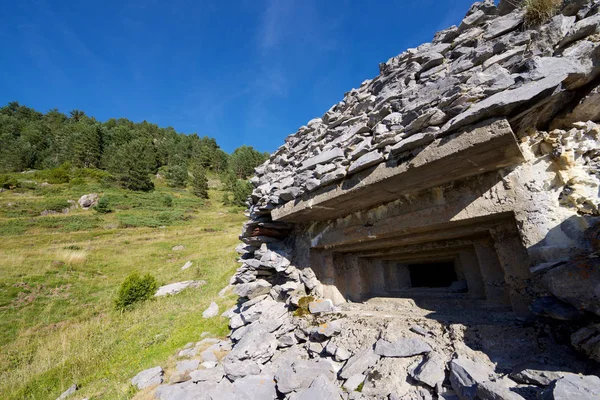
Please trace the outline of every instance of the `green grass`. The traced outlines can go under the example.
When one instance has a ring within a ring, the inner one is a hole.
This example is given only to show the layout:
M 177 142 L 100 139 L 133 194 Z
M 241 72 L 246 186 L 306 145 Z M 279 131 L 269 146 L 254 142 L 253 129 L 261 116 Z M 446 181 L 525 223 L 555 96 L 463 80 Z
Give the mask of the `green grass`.
M 225 285 L 236 267 L 234 248 L 244 217 L 240 210 L 232 210 L 221 205 L 222 191 L 210 190 L 210 200 L 200 200 L 185 190 L 168 188 L 157 181 L 157 191 L 150 193 L 137 193 L 109 187 L 80 178 L 75 185 L 68 183 L 45 186 L 30 183 L 24 187 L 0 193 L 0 366 L 0 399 L 54 399 L 74 382 L 81 387 L 73 399 L 130 399 L 134 393 L 128 381 L 140 370 L 169 362 L 173 355 L 188 342 L 198 340 L 204 330 L 216 336 L 224 336 L 228 331 L 226 318 L 202 319 L 201 312 L 215 299 L 223 309 L 233 304 L 233 298 L 219 299 L 216 293 Z M 133 271 L 155 275 L 160 284 L 192 279 L 204 279 L 208 284 L 200 289 L 191 289 L 175 296 L 147 301 L 124 314 L 115 310 L 113 300 L 122 281 Z M 66 214 L 39 216 L 50 204 L 57 207 L 90 192 L 108 196 L 113 213 L 101 214 L 91 210 L 71 210 Z M 181 272 L 181 266 L 189 260 L 195 265 Z M 171 251 L 175 245 L 185 245 L 184 251 Z

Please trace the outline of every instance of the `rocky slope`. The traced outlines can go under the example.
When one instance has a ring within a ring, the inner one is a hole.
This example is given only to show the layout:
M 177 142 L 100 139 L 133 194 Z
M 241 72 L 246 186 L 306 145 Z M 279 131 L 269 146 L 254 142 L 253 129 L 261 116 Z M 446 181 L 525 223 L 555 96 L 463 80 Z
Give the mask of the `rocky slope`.
M 600 120 L 598 81 L 600 73 L 600 2 L 590 0 L 569 2 L 559 14 L 542 26 L 526 27 L 523 10 L 503 3 L 499 9 L 490 0 L 473 4 L 461 24 L 437 33 L 432 42 L 410 49 L 380 65 L 380 75 L 347 93 L 343 100 L 290 136 L 265 164 L 257 168 L 248 216 L 238 249 L 241 265 L 227 287 L 240 297 L 240 303 L 223 315 L 230 317 L 231 337 L 224 341 L 204 339 L 180 354 L 193 360 L 156 389 L 155 396 L 161 399 L 470 399 L 591 399 L 600 397 L 600 382 L 593 362 L 580 358 L 569 345 L 571 341 L 585 354 L 600 361 L 599 349 L 600 329 L 596 323 L 575 331 L 549 318 L 533 321 L 484 310 L 469 313 L 459 304 L 435 312 L 408 300 L 391 300 L 387 303 L 347 304 L 336 308 L 330 300 L 321 300 L 320 284 L 311 268 L 298 269 L 293 265 L 293 243 L 285 239 L 295 227 L 271 219 L 271 211 L 377 164 L 395 165 L 411 159 L 422 147 L 439 138 L 460 132 L 461 127 L 494 117 L 506 117 L 519 138 L 535 152 L 548 155 L 565 146 L 574 149 L 573 188 L 564 196 L 565 205 L 588 215 L 597 215 L 598 145 L 599 126 L 591 122 Z M 537 268 L 548 286 L 558 282 L 552 293 L 566 303 L 541 302 L 536 305 L 546 317 L 566 318 L 566 314 L 586 311 L 597 315 L 598 293 L 591 291 L 585 298 L 570 296 L 572 288 L 562 276 L 580 271 L 581 259 Z M 597 279 L 598 255 L 586 254 L 586 279 Z M 161 370 L 147 372 L 149 385 L 164 381 Z M 598 250 L 597 230 L 587 233 L 592 247 Z

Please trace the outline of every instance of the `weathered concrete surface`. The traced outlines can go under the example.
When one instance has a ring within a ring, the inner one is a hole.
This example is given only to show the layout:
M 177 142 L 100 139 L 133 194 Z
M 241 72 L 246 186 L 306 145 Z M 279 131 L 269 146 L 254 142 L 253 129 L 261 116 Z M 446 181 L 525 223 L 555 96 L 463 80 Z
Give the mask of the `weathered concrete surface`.
M 524 159 L 508 122 L 502 118 L 485 122 L 462 132 L 445 138 L 439 138 L 420 152 L 408 162 L 401 162 L 395 167 L 382 164 L 371 170 L 360 172 L 346 179 L 342 183 L 320 189 L 315 193 L 284 205 L 272 211 L 273 219 L 277 221 L 295 222 L 318 221 L 334 219 L 396 199 L 402 194 L 440 185 L 455 180 L 519 163 Z

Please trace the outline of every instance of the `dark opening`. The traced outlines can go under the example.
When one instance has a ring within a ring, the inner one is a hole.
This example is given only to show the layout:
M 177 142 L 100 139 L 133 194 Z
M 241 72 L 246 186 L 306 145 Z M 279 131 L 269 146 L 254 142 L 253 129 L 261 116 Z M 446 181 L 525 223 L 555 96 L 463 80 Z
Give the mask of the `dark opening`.
M 453 282 L 457 281 L 457 277 L 453 262 L 448 262 L 425 263 L 421 264 L 412 264 L 408 265 L 412 287 L 419 287 L 438 288 L 449 287 Z

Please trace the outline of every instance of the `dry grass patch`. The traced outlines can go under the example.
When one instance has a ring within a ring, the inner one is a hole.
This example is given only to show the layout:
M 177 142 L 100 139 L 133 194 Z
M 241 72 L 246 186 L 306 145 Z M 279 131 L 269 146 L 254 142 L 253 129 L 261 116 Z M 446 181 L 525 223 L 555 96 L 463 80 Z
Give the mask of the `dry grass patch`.
M 531 27 L 540 25 L 548 21 L 558 13 L 563 2 L 563 0 L 524 0 L 523 5 L 525 12 L 525 22 L 526 26 Z

